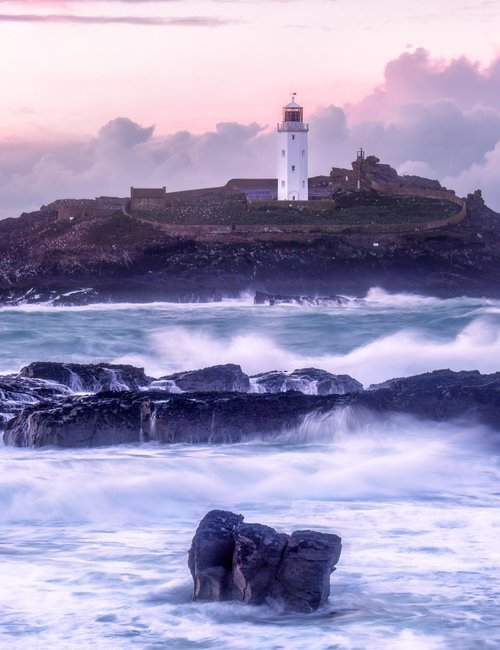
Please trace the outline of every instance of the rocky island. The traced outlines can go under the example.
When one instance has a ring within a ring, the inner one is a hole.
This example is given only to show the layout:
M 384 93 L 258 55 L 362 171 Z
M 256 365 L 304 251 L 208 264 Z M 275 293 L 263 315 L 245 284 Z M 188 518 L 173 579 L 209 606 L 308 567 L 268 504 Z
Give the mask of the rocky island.
M 433 180 L 401 176 L 372 156 L 363 161 L 363 174 L 358 174 L 355 161 L 352 170 L 332 170 L 331 175 L 309 179 L 311 201 L 293 203 L 252 199 L 248 183 L 234 179 L 222 188 L 165 194 L 162 204 L 135 207 L 126 199 L 103 197 L 93 200 L 60 200 L 17 218 L 0 221 L 0 303 L 51 302 L 56 305 L 112 301 L 210 301 L 252 290 L 272 295 L 330 295 L 336 293 L 363 296 L 370 287 L 379 286 L 390 292 L 407 291 L 442 297 L 462 295 L 500 297 L 500 216 L 486 206 L 479 191 L 462 200 Z M 358 187 L 353 179 L 362 178 Z

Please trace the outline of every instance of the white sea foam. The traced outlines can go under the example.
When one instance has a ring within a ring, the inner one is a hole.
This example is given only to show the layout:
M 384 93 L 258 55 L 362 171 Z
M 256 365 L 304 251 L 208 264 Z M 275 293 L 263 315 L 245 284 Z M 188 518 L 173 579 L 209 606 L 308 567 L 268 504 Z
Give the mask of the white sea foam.
M 472 648 L 471 640 L 486 648 L 496 637 L 490 622 L 497 619 L 495 573 L 500 505 L 495 492 L 500 470 L 492 457 L 477 445 L 482 429 L 471 430 L 468 437 L 453 425 L 425 425 L 405 417 L 386 422 L 358 417 L 309 421 L 309 446 L 251 444 L 221 447 L 145 446 L 73 451 L 0 449 L 4 471 L 0 476 L 0 524 L 3 530 L 0 591 L 6 647 L 18 650 L 28 647 L 162 647 L 212 647 L 263 650 L 286 647 L 295 650 L 313 646 L 321 650 L 332 647 L 431 650 L 449 647 Z M 229 603 L 190 603 L 191 585 L 185 555 L 200 517 L 213 506 L 243 512 L 247 521 L 259 521 L 287 531 L 302 527 L 340 533 L 344 542 L 338 570 L 332 575 L 332 605 L 312 616 L 282 616 L 270 607 L 253 608 Z
M 410 293 L 390 293 L 378 287 L 372 287 L 362 300 L 356 300 L 354 296 L 346 296 L 353 301 L 341 306 L 335 305 L 324 305 L 285 303 L 272 306 L 264 305 L 254 305 L 254 291 L 244 291 L 236 298 L 223 298 L 219 301 L 209 302 L 181 302 L 155 301 L 146 303 L 134 302 L 114 302 L 94 303 L 87 305 L 59 305 L 55 306 L 50 302 L 14 305 L 0 305 L 0 312 L 40 313 L 87 312 L 102 312 L 132 310 L 174 310 L 183 311 L 190 310 L 238 308 L 252 308 L 256 310 L 271 310 L 275 311 L 286 310 L 296 310 L 312 311 L 316 310 L 338 312 L 347 309 L 363 310 L 367 308 L 389 308 L 399 310 L 447 305 L 451 307 L 456 304 L 469 304 L 476 307 L 479 303 L 486 303 L 495 308 L 500 308 L 500 300 L 463 297 L 451 298 L 440 298 Z M 336 293 L 333 286 L 331 293 Z
M 253 306 L 253 299 L 245 294 L 242 298 L 225 298 L 219 301 L 209 302 L 194 302 L 190 303 L 178 302 L 156 301 L 145 303 L 119 302 L 94 303 L 86 305 L 54 305 L 49 302 L 28 304 L 12 305 L 4 305 L 0 306 L 0 312 L 39 313 L 61 313 L 68 312 L 72 313 L 81 312 L 110 312 L 119 311 L 142 310 L 152 311 L 173 310 L 184 311 L 188 310 L 213 309 L 224 309 L 230 307 L 243 308 Z
M 114 361 L 122 363 L 141 362 L 151 373 L 179 368 L 194 369 L 224 363 L 238 363 L 248 375 L 271 370 L 290 370 L 306 367 L 316 367 L 338 374 L 349 374 L 366 385 L 395 377 L 408 376 L 443 368 L 454 370 L 479 370 L 484 373 L 500 371 L 500 319 L 495 315 L 486 315 L 475 319 L 451 339 L 444 339 L 417 329 L 405 329 L 390 335 L 378 338 L 345 354 L 303 354 L 285 348 L 270 337 L 255 333 L 238 335 L 228 338 L 218 338 L 201 330 L 177 327 L 156 331 L 150 335 L 153 358 L 122 356 Z
M 481 440 L 487 438 L 487 429 L 477 426 L 466 435 L 451 424 L 423 423 L 404 416 L 378 418 L 364 411 L 342 412 L 325 415 L 310 415 L 299 428 L 282 435 L 273 443 L 258 443 L 212 447 L 176 446 L 160 447 L 156 445 L 80 451 L 22 451 L 3 448 L 4 472 L 0 478 L 1 511 L 0 520 L 3 524 L 21 520 L 56 522 L 67 518 L 93 521 L 160 520 L 181 508 L 195 509 L 215 503 L 235 506 L 245 500 L 267 502 L 271 500 L 375 498 L 442 493 L 459 494 L 470 472 L 470 448 L 481 449 Z M 473 488 L 481 493 L 481 483 L 488 485 L 491 478 L 489 470 Z M 30 474 L 23 471 L 28 461 L 31 468 Z
M 0 582 L 0 646 L 15 650 L 39 647 L 64 650 L 71 648 L 220 648 L 225 650 L 316 649 L 444 650 L 500 647 L 498 580 L 500 534 L 499 463 L 486 428 L 421 422 L 405 416 L 379 418 L 358 409 L 344 409 L 328 415 L 313 415 L 275 442 L 213 447 L 146 445 L 103 449 L 38 451 L 0 447 L 0 512 L 2 575 Z M 79 308 L 41 308 L 40 314 L 2 309 L 0 363 L 5 368 L 43 358 L 83 362 L 131 360 L 157 377 L 175 369 L 239 361 L 247 372 L 314 366 L 355 376 L 366 383 L 438 367 L 498 369 L 499 302 L 468 299 L 441 300 L 372 291 L 365 302 L 343 308 L 251 305 L 251 295 L 239 302 L 204 305 L 110 305 Z M 246 607 L 230 603 L 192 603 L 186 552 L 199 519 L 214 506 L 243 513 L 247 521 L 258 521 L 288 532 L 301 527 L 339 533 L 343 538 L 342 557 L 332 580 L 332 604 L 313 616 L 282 616 L 270 607 Z

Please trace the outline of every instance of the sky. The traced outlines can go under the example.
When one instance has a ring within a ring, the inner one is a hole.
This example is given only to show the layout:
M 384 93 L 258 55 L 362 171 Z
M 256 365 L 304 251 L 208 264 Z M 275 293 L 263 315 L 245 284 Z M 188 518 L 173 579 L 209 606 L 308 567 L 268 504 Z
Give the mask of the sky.
M 15 216 L 61 197 L 128 196 L 130 186 L 166 186 L 170 190 L 221 185 L 233 177 L 273 177 L 276 173 L 276 126 L 282 107 L 295 91 L 310 124 L 309 149 L 310 175 L 327 174 L 332 166 L 348 166 L 360 146 L 404 173 L 415 173 L 436 178 L 462 195 L 479 187 L 490 205 L 500 211 L 500 71 L 500 0 L 330 0 L 0 0 L 0 85 L 0 218 Z

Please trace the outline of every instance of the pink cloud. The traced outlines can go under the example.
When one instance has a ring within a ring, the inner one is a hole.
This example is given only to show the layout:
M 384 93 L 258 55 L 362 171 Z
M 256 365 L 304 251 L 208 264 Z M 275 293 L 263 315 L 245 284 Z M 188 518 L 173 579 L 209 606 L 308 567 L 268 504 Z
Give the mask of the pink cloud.
M 328 174 L 331 166 L 348 166 L 359 146 L 406 173 L 419 173 L 436 178 L 463 194 L 481 187 L 490 206 L 500 211 L 500 193 L 497 179 L 500 162 L 500 125 L 499 58 L 484 69 L 462 57 L 447 63 L 432 60 L 427 52 L 419 50 L 410 55 L 402 55 L 387 65 L 385 88 L 376 90 L 355 107 L 328 106 L 310 115 L 310 175 Z M 121 116 L 102 127 L 96 136 L 69 143 L 0 145 L 0 216 L 14 216 L 24 209 L 31 209 L 62 196 L 93 196 L 101 193 L 125 195 L 130 185 L 151 184 L 167 185 L 171 190 L 224 184 L 231 176 L 252 177 L 275 176 L 276 133 L 264 129 L 257 124 L 220 123 L 214 130 L 199 134 L 184 131 L 157 137 L 152 127 L 144 127 Z
M 394 111 L 402 105 L 414 103 L 428 103 L 436 100 L 452 98 L 461 108 L 471 108 L 477 104 L 482 104 L 500 109 L 500 56 L 485 68 L 463 56 L 447 61 L 432 59 L 427 50 L 420 48 L 411 53 L 404 53 L 386 65 L 383 84 L 357 104 L 352 104 L 344 107 L 351 121 L 362 121 L 372 119 L 390 119 Z

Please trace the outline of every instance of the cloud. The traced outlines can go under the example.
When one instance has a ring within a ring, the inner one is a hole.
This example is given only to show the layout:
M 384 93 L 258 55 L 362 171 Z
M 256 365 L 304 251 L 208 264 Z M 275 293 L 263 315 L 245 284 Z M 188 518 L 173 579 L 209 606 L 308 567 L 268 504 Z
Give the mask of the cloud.
M 401 105 L 415 103 L 428 103 L 441 99 L 453 99 L 458 106 L 469 109 L 480 104 L 500 109 L 500 57 L 496 58 L 488 67 L 482 68 L 477 62 L 473 62 L 463 56 L 454 59 L 449 62 L 433 59 L 428 51 L 421 47 L 412 52 L 405 52 L 385 66 L 384 82 L 359 103 L 345 107 L 350 120 L 361 121 L 372 119 L 390 119 L 394 113 Z
M 119 25 L 156 26 L 195 27 L 219 27 L 231 24 L 235 24 L 236 21 L 217 17 L 201 16 L 165 17 L 129 16 L 96 16 L 65 14 L 0 14 L 0 23 L 4 22 L 25 23 L 38 23 L 43 24 L 52 23 L 67 24 L 90 25 L 106 25 L 110 24 Z
M 484 162 L 478 163 L 474 163 L 467 169 L 465 169 L 455 176 L 445 177 L 443 182 L 456 189 L 457 193 L 464 195 L 480 187 L 488 204 L 500 213 L 500 185 L 499 181 L 500 159 L 500 140 L 494 148 L 486 154 Z
M 166 185 L 170 190 L 222 185 L 233 176 L 254 176 L 260 172 L 272 177 L 274 173 L 275 154 L 274 135 L 267 134 L 258 124 L 221 123 L 212 131 L 199 135 L 184 131 L 161 137 L 155 136 L 153 127 L 143 127 L 124 117 L 118 117 L 102 127 L 96 137 L 74 143 L 47 143 L 43 146 L 26 143 L 5 143 L 0 146 L 0 218 L 17 215 L 23 210 L 34 209 L 57 198 L 92 197 L 100 194 L 126 196 L 131 185 Z
M 402 55 L 387 65 L 385 83 L 356 106 L 328 106 L 308 116 L 310 124 L 309 151 L 310 175 L 327 174 L 332 166 L 348 166 L 360 146 L 405 173 L 422 175 L 437 179 L 463 195 L 480 187 L 488 204 L 500 211 L 500 185 L 497 180 L 500 166 L 500 84 L 498 80 L 498 59 L 484 69 L 462 58 L 447 63 L 433 61 L 426 52 L 419 50 L 412 55 Z M 167 135 L 157 135 L 152 126 L 142 126 L 124 117 L 118 117 L 102 127 L 96 136 L 71 143 L 0 143 L 0 217 L 11 216 L 61 197 L 90 197 L 101 194 L 127 195 L 130 185 L 165 185 L 171 190 L 224 185 L 231 177 L 274 177 L 276 173 L 276 137 L 275 132 L 257 124 L 219 123 L 214 130 L 199 134 L 183 131 Z M 404 75 L 415 74 L 414 84 Z M 491 93 L 497 83 L 497 94 Z M 374 111 L 366 113 L 369 104 Z M 442 93 L 437 79 L 442 81 Z

